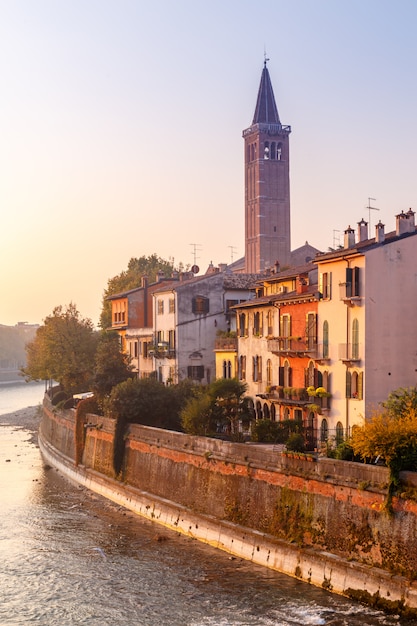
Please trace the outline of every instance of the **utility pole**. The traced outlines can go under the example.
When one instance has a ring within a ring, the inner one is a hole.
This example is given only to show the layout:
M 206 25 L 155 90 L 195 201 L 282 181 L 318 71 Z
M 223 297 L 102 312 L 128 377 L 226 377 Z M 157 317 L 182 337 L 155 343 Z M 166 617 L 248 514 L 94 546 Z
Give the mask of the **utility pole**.
M 368 240 L 371 236 L 371 210 L 379 211 L 381 209 L 374 207 L 371 206 L 371 201 L 376 201 L 376 199 L 374 198 L 368 197 L 368 205 L 366 208 L 368 209 L 369 213 L 368 233 Z

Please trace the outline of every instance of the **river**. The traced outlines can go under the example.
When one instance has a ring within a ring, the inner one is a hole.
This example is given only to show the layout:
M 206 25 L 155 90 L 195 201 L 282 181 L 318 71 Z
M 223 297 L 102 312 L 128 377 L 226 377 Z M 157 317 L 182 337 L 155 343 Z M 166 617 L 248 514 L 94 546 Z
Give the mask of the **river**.
M 44 464 L 32 433 L 16 426 L 7 415 L 27 406 L 36 406 L 42 400 L 43 386 L 20 384 L 0 386 L 0 625 L 95 626 L 205 626 L 250 625 L 287 626 L 300 625 L 367 626 L 400 624 L 397 619 L 285 576 L 243 561 L 153 524 L 69 482 L 56 471 Z

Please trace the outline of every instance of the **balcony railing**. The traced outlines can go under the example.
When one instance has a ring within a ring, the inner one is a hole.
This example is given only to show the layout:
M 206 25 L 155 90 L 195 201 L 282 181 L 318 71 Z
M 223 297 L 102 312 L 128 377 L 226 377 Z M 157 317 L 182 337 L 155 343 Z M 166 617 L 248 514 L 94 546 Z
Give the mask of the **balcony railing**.
M 269 351 L 278 354 L 287 354 L 302 355 L 306 354 L 314 358 L 317 351 L 317 344 L 314 340 L 288 337 L 279 337 L 277 338 L 267 340 L 267 346 Z
M 227 351 L 225 350 L 237 351 L 238 343 L 238 339 L 235 337 L 220 337 L 215 339 L 215 349 L 218 350 L 222 350 Z
M 362 344 L 352 343 L 346 343 L 344 344 L 339 344 L 339 360 L 346 362 L 357 362 L 361 360 L 362 348 Z

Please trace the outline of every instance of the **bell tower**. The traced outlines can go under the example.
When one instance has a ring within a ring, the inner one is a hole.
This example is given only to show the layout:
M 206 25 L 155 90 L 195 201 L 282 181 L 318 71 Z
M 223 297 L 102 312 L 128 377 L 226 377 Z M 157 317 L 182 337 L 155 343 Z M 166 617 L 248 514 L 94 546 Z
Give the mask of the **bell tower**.
M 278 262 L 282 268 L 290 263 L 291 244 L 290 239 L 290 195 L 289 172 L 289 135 L 292 127 L 281 125 L 267 65 L 268 59 L 265 58 L 252 126 L 243 131 L 245 146 L 245 272 L 250 273 L 259 273 Z

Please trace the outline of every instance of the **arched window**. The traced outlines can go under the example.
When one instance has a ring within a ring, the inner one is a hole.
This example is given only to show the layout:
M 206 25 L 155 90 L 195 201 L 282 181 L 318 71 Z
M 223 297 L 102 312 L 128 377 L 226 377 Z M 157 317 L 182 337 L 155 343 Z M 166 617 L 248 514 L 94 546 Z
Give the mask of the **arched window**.
M 266 383 L 269 387 L 272 383 L 272 361 L 269 359 L 268 358 L 266 365 L 266 376 L 267 378 Z
M 262 419 L 262 409 L 261 402 L 258 400 L 256 403 L 256 418 L 258 419 Z
M 283 369 L 284 376 L 283 385 L 285 387 L 290 387 L 292 383 L 291 377 L 292 378 L 291 374 L 292 374 L 290 365 L 289 361 L 285 358 Z
M 282 157 L 282 143 L 278 143 L 277 148 L 277 160 L 279 160 L 280 161 Z
M 275 142 L 271 142 L 270 154 L 270 158 L 273 160 L 277 159 L 276 158 L 276 144 Z
M 267 334 L 268 336 L 272 336 L 273 334 L 273 311 L 271 310 L 269 310 L 267 314 Z
M 269 160 L 270 156 L 270 150 L 269 143 L 267 140 L 264 145 L 264 158 L 265 160 Z
M 241 355 L 239 358 L 239 379 L 242 380 L 246 380 L 246 357 L 245 355 Z
M 344 438 L 344 432 L 342 423 L 339 420 L 336 425 L 336 445 L 338 445 L 343 442 Z
M 264 403 L 263 408 L 263 418 L 266 419 L 270 419 L 270 414 L 269 407 L 267 403 Z
M 323 323 L 323 359 L 328 359 L 329 357 L 329 325 L 327 320 L 326 319 Z
M 274 402 L 271 406 L 271 419 L 272 421 L 276 421 L 276 410 Z
M 359 323 L 357 319 L 355 318 L 352 323 L 352 359 L 357 360 L 359 359 Z
M 320 436 L 321 443 L 322 442 L 326 442 L 328 438 L 328 424 L 326 419 L 323 419 L 321 423 Z
M 284 410 L 284 420 L 289 420 L 290 418 L 290 411 L 288 407 L 285 407 Z
M 226 379 L 227 377 L 227 363 L 224 359 L 223 361 L 223 378 Z
M 307 372 L 307 382 L 306 387 L 312 386 L 316 387 L 316 371 L 315 366 L 313 361 L 310 361 L 308 365 Z

